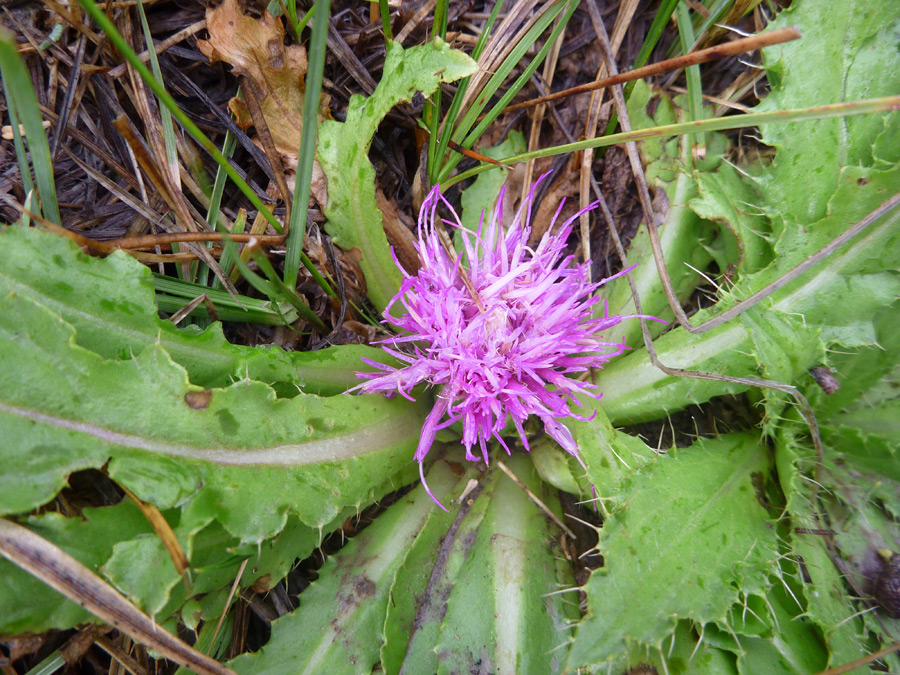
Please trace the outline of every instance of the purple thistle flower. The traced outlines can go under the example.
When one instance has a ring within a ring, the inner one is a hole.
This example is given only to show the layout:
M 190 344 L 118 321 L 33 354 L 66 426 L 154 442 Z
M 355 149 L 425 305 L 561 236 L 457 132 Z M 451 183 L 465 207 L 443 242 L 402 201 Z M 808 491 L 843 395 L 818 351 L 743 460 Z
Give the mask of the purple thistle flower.
M 412 400 L 409 392 L 422 381 L 440 389 L 435 405 L 425 420 L 415 456 L 424 485 L 423 463 L 438 431 L 461 420 L 467 461 L 488 460 L 487 443 L 494 436 L 509 454 L 510 450 L 500 435 L 510 417 L 527 451 L 529 445 L 522 423 L 533 414 L 542 420 L 546 432 L 581 463 L 575 440 L 560 418 L 587 419 L 570 410 L 570 404 L 580 405 L 578 395 L 600 398 L 593 384 L 570 377 L 598 367 L 627 349 L 626 344 L 603 341 L 601 332 L 630 317 L 610 316 L 606 304 L 602 316 L 594 317 L 595 290 L 628 270 L 594 284 L 587 281 L 589 262 L 574 264 L 574 256 L 565 254 L 566 241 L 579 214 L 596 207 L 596 203 L 565 221 L 555 233 L 554 226 L 563 204 L 536 248 L 528 247 L 530 212 L 534 194 L 540 178 L 506 232 L 502 232 L 502 193 L 489 224 L 475 233 L 462 228 L 457 214 L 435 186 L 420 209 L 417 247 L 422 268 L 412 277 L 397 263 L 405 277 L 399 291 L 383 312 L 386 320 L 404 331 L 379 343 L 385 351 L 408 365 L 400 368 L 365 360 L 382 372 L 357 374 L 369 380 L 354 388 L 365 393 L 399 394 Z M 454 220 L 444 222 L 461 230 L 469 267 L 466 273 L 460 253 L 454 260 L 442 246 L 436 226 L 436 211 L 441 202 L 450 210 Z M 407 312 L 398 318 L 391 314 L 391 308 L 399 301 Z M 481 457 L 471 452 L 477 442 Z

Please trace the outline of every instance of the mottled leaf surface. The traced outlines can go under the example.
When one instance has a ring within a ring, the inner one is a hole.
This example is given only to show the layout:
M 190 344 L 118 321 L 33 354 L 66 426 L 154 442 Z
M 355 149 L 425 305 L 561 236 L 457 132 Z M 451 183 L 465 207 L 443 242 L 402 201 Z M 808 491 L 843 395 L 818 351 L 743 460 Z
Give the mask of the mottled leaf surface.
M 569 658 L 570 667 L 606 663 L 635 645 L 659 646 L 672 631 L 678 619 L 690 619 L 701 624 L 725 620 L 730 607 L 743 593 L 762 592 L 768 585 L 766 578 L 777 557 L 775 536 L 754 487 L 754 475 L 762 476 L 771 468 L 768 452 L 755 435 L 735 434 L 716 441 L 702 440 L 675 455 L 658 459 L 652 468 L 633 477 L 624 497 L 625 505 L 604 524 L 598 545 L 605 567 L 593 573 L 585 587 L 589 611 L 579 625 Z
M 74 344 L 74 330 L 50 311 L 27 298 L 12 295 L 0 300 L 0 360 L 7 365 L 0 373 L 0 434 L 5 440 L 0 452 L 5 470 L 0 478 L 0 513 L 22 513 L 53 499 L 72 471 L 108 465 L 109 475 L 146 501 L 165 509 L 190 502 L 192 508 L 208 511 L 237 537 L 254 542 L 279 533 L 291 512 L 313 528 L 326 524 L 344 507 L 369 501 L 375 488 L 399 473 L 407 481 L 411 454 L 418 440 L 422 409 L 406 401 L 346 395 L 322 398 L 310 395 L 277 400 L 272 389 L 260 382 L 242 381 L 224 389 L 202 390 L 189 384 L 185 371 L 171 360 L 162 347 L 155 344 L 128 361 L 107 360 Z

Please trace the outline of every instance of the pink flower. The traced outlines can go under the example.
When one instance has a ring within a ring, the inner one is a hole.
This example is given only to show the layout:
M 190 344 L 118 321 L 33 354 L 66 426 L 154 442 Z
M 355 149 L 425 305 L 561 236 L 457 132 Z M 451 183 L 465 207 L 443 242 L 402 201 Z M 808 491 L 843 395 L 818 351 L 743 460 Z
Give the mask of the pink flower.
M 398 368 L 366 360 L 382 372 L 358 374 L 369 380 L 355 388 L 365 393 L 398 393 L 411 400 L 410 391 L 421 382 L 439 388 L 435 405 L 425 420 L 415 456 L 424 485 L 423 463 L 438 431 L 461 420 L 467 460 L 488 462 L 487 443 L 493 436 L 510 453 L 501 435 L 508 418 L 512 420 L 526 450 L 530 447 L 522 424 L 533 414 L 542 420 L 546 432 L 580 462 L 577 445 L 561 418 L 587 419 L 570 410 L 580 394 L 601 398 L 594 385 L 571 377 L 597 367 L 626 350 L 625 344 L 604 341 L 601 332 L 630 317 L 610 316 L 606 305 L 602 317 L 594 314 L 597 287 L 627 271 L 593 284 L 587 281 L 589 262 L 578 264 L 566 252 L 566 241 L 579 212 L 554 229 L 562 204 L 536 249 L 528 247 L 531 205 L 538 180 L 507 231 L 502 231 L 502 195 L 485 231 L 482 221 L 477 234 L 461 228 L 457 214 L 435 186 L 420 209 L 417 248 L 422 265 L 415 277 L 405 273 L 401 288 L 383 313 L 387 321 L 404 331 L 381 342 L 385 351 L 408 365 Z M 442 246 L 436 226 L 436 212 L 441 202 L 448 208 L 454 220 L 443 222 L 461 230 L 469 266 L 466 272 L 459 254 L 454 260 Z M 391 315 L 391 308 L 399 301 L 406 310 L 402 316 Z M 481 457 L 471 452 L 477 442 Z

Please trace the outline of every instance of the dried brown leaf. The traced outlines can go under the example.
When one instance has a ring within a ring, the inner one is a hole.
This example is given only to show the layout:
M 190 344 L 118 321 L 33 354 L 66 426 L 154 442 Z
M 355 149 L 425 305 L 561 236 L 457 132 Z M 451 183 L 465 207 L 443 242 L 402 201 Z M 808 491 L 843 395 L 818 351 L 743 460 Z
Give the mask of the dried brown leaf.
M 282 21 L 265 12 L 261 18 L 255 18 L 244 14 L 237 0 L 225 0 L 221 5 L 207 10 L 206 18 L 210 39 L 197 41 L 200 51 L 213 63 L 219 61 L 229 63 L 236 75 L 247 77 L 255 83 L 260 97 L 259 104 L 275 145 L 281 155 L 285 170 L 290 175 L 296 170 L 301 137 L 307 61 L 305 48 L 298 45 L 285 45 L 285 30 Z M 252 126 L 252 118 L 244 102 L 234 98 L 228 106 L 244 130 Z M 319 111 L 320 121 L 328 115 L 327 97 L 323 95 Z

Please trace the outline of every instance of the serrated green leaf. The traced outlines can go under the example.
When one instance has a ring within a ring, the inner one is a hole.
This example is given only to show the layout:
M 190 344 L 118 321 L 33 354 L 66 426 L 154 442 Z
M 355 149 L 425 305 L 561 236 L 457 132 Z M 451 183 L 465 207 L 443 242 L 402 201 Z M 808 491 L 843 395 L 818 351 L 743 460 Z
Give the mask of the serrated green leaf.
M 738 651 L 730 644 L 724 649 L 709 637 L 715 628 L 709 625 L 699 631 L 691 621 L 682 620 L 678 622 L 675 629 L 660 646 L 651 648 L 646 646 L 637 647 L 615 661 L 611 669 L 607 667 L 591 671 L 597 673 L 614 672 L 624 672 L 643 675 L 644 671 L 640 670 L 641 666 L 649 666 L 655 669 L 657 673 L 667 673 L 671 675 L 738 675 L 734 652 Z
M 896 318 L 900 306 L 894 304 L 877 313 L 872 320 L 875 333 L 875 340 L 872 346 L 835 350 L 829 356 L 828 364 L 840 387 L 836 392 L 827 395 L 818 387 L 811 387 L 807 395 L 819 420 L 840 427 L 841 421 L 832 419 L 843 413 L 862 411 L 875 404 L 889 400 L 896 396 L 896 388 L 886 381 L 887 389 L 883 396 L 876 396 L 872 391 L 900 362 L 900 331 L 896 331 Z
M 783 12 L 768 26 L 769 30 L 796 25 L 806 38 L 762 50 L 767 69 L 779 71 L 770 93 L 756 110 L 761 112 L 856 100 L 893 94 L 900 90 L 900 13 L 894 0 L 849 0 L 841 3 L 798 2 Z M 786 222 L 813 223 L 827 216 L 844 167 L 873 167 L 885 162 L 894 163 L 899 142 L 897 115 L 871 116 L 762 126 L 762 141 L 779 149 L 772 166 L 761 179 L 766 196 L 765 209 L 784 217 Z M 893 141 L 879 140 L 883 146 L 891 145 L 894 157 L 873 157 L 873 144 L 887 132 Z M 815 40 L 815 58 L 810 58 L 810 39 Z M 811 236 L 809 231 L 790 235 L 795 238 Z
M 761 593 L 768 587 L 767 572 L 777 559 L 777 543 L 773 529 L 767 526 L 768 517 L 755 492 L 753 476 L 770 470 L 768 453 L 755 436 L 737 433 L 718 440 L 702 440 L 675 455 L 658 459 L 651 468 L 634 476 L 625 494 L 625 506 L 604 523 L 597 546 L 605 561 L 603 568 L 594 572 L 585 587 L 589 611 L 578 627 L 569 658 L 569 668 L 600 665 L 638 645 L 657 646 L 674 630 L 677 619 L 692 619 L 700 624 L 723 620 L 742 594 Z
M 272 624 L 272 638 L 259 652 L 240 656 L 228 664 L 238 673 L 286 673 L 369 674 L 378 661 L 382 630 L 394 575 L 417 538 L 430 514 L 439 508 L 421 485 L 408 495 L 402 498 L 343 548 L 338 555 L 329 558 L 319 572 L 319 579 L 300 595 L 300 608 Z M 427 476 L 428 485 L 439 499 L 446 498 L 459 480 L 446 463 L 437 462 Z
M 0 434 L 5 440 L 0 452 L 5 470 L 0 477 L 0 513 L 22 513 L 49 501 L 64 485 L 71 471 L 108 464 L 109 475 L 146 501 L 165 509 L 195 499 L 194 507 L 208 509 L 231 533 L 245 541 L 259 541 L 280 532 L 291 512 L 311 527 L 324 526 L 346 506 L 367 503 L 376 488 L 396 475 L 401 483 L 411 478 L 410 455 L 418 440 L 424 409 L 409 402 L 374 396 L 299 397 L 277 400 L 272 389 L 260 382 L 242 381 L 224 389 L 202 390 L 189 385 L 185 371 L 157 344 L 128 361 L 107 360 L 74 344 L 74 330 L 51 312 L 25 297 L 9 296 L 0 301 L 0 361 L 8 365 L 0 372 Z M 191 408 L 189 391 L 200 397 Z
M 720 234 L 717 240 L 722 248 L 726 248 L 727 255 L 717 256 L 716 261 L 720 272 L 730 275 L 752 273 L 767 266 L 772 260 L 772 248 L 767 238 L 769 223 L 758 211 L 759 196 L 752 182 L 745 180 L 731 164 L 724 162 L 713 172 L 697 172 L 696 176 L 698 196 L 690 201 L 690 208 L 701 218 L 716 222 L 720 228 Z M 736 251 L 731 250 L 732 245 L 737 247 Z M 734 265 L 729 271 L 728 265 Z
M 368 151 L 375 132 L 383 117 L 398 103 L 409 100 L 417 91 L 429 95 L 444 82 L 451 82 L 476 72 L 476 64 L 462 52 L 454 50 L 436 37 L 431 43 L 404 50 L 398 42 L 389 42 L 381 82 L 369 98 L 356 95 L 351 97 L 345 122 L 326 121 L 320 126 L 317 157 L 328 180 L 328 201 L 323 211 L 328 220 L 326 228 L 336 244 L 348 252 L 356 248 L 361 256 L 360 265 L 366 280 L 368 297 L 380 312 L 400 288 L 401 275 L 390 253 L 375 195 L 375 172 L 368 158 Z
M 578 447 L 580 458 L 587 470 L 576 470 L 576 477 L 581 479 L 581 492 L 585 499 L 597 499 L 598 508 L 604 513 L 615 505 L 608 500 L 616 500 L 627 478 L 654 460 L 655 454 L 641 439 L 616 430 L 610 422 L 603 407 L 603 401 L 584 397 L 582 415 L 591 419 L 587 421 L 572 419 L 567 424 Z
M 86 256 L 68 239 L 32 228 L 8 227 L 0 233 L 0 295 L 11 293 L 30 298 L 56 312 L 76 328 L 78 344 L 107 358 L 127 358 L 153 344 L 160 344 L 188 373 L 192 383 L 207 387 L 220 387 L 242 378 L 260 380 L 276 387 L 280 396 L 293 396 L 301 387 L 304 391 L 326 395 L 340 393 L 358 383 L 355 372 L 366 368 L 360 356 L 382 361 L 382 350 L 367 347 L 331 348 L 314 352 L 287 352 L 276 346 L 253 348 L 229 344 L 217 322 L 201 332 L 194 326 L 178 329 L 171 322 L 157 318 L 152 277 L 148 269 L 124 253 L 115 253 L 103 259 Z

